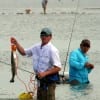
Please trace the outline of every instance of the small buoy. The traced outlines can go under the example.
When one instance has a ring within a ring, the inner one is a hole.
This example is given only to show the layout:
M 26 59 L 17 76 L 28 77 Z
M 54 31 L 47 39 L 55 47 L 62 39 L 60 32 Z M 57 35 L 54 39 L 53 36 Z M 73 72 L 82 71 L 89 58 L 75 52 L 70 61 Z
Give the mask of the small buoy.
M 33 98 L 31 94 L 29 93 L 24 93 L 26 92 L 22 93 L 21 93 L 18 98 L 20 98 L 17 100 L 33 100 Z

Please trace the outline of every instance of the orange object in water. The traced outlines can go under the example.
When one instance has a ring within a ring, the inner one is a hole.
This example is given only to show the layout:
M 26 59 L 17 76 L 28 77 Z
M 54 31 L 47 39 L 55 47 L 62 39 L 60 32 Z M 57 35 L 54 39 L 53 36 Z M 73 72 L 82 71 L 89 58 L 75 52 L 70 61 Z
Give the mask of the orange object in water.
M 12 44 L 11 45 L 11 49 L 12 51 L 16 51 L 16 45 Z

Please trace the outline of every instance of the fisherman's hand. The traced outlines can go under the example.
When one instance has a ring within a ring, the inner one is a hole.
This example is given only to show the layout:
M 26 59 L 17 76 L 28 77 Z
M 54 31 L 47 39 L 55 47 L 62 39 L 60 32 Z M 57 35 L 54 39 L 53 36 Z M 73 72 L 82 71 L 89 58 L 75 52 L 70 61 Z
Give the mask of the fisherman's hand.
M 87 62 L 85 65 L 88 69 L 89 68 L 93 69 L 94 67 L 94 65 L 90 63 Z
M 46 76 L 46 72 L 41 72 L 37 74 L 38 78 L 41 79 L 45 77 Z
M 17 40 L 13 37 L 10 38 L 11 43 L 16 45 L 17 44 Z

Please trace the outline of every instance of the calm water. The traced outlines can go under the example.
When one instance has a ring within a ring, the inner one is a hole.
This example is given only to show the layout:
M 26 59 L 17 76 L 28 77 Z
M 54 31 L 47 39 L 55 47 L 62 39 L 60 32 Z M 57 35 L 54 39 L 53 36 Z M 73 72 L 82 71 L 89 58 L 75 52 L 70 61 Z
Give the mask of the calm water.
M 52 28 L 53 32 L 53 39 L 52 41 L 56 46 L 59 49 L 62 63 L 63 67 L 64 66 L 67 50 L 69 42 L 70 34 L 72 30 L 73 21 L 75 17 L 75 7 L 76 3 L 74 0 L 74 4 L 71 6 L 74 6 L 74 9 L 65 7 L 65 0 L 60 2 L 63 2 L 59 4 L 59 1 L 55 0 L 55 2 L 57 3 L 53 4 L 52 0 L 51 1 L 49 6 L 48 7 L 48 11 L 47 15 L 44 16 L 42 13 L 41 5 L 39 4 L 39 0 L 35 1 L 34 0 L 27 4 L 26 1 L 22 0 L 20 5 L 20 0 L 16 1 L 16 0 L 7 3 L 7 1 L 2 0 L 4 1 L 0 1 L 0 5 L 1 3 L 5 6 L 0 6 L 0 100 L 3 98 L 10 98 L 8 99 L 14 98 L 18 98 L 19 94 L 26 91 L 24 85 L 16 78 L 14 84 L 9 83 L 9 81 L 11 77 L 11 73 L 9 63 L 10 65 L 10 44 L 9 40 L 11 36 L 15 36 L 18 40 L 25 48 L 28 47 L 37 42 L 40 41 L 39 37 L 39 33 L 44 26 L 48 26 Z M 80 86 L 72 87 L 67 84 L 63 84 L 57 85 L 56 94 L 56 100 L 100 100 L 100 96 L 99 95 L 100 91 L 100 87 L 99 82 L 100 82 L 99 78 L 100 74 L 100 67 L 99 69 L 100 61 L 100 45 L 99 47 L 100 39 L 100 27 L 99 29 L 100 23 L 100 9 L 85 9 L 80 7 L 77 14 L 77 19 L 75 25 L 72 39 L 70 47 L 70 51 L 78 47 L 79 47 L 80 41 L 84 38 L 89 38 L 91 41 L 92 45 L 90 50 L 88 54 L 90 56 L 90 60 L 95 66 L 95 68 L 89 77 L 91 82 L 89 85 Z M 19 64 L 18 62 L 19 67 L 23 68 L 29 71 L 32 71 L 32 65 L 31 58 L 28 58 L 20 56 L 18 52 L 18 54 Z M 30 74 L 26 72 L 19 70 L 18 69 L 18 74 L 22 80 L 24 80 L 27 84 L 27 81 L 29 81 Z M 28 15 L 26 14 L 25 13 L 25 9 L 31 5 L 32 9 L 32 13 Z M 37 6 L 34 8 L 32 7 L 32 3 L 34 3 L 34 1 Z M 68 71 L 68 63 L 67 61 L 66 71 Z M 63 3 L 64 8 L 60 8 Z M 70 5 L 73 1 L 69 1 Z M 19 12 L 24 13 L 22 14 L 18 14 Z M 59 6 L 54 5 L 56 4 Z M 16 5 L 15 7 L 13 6 Z

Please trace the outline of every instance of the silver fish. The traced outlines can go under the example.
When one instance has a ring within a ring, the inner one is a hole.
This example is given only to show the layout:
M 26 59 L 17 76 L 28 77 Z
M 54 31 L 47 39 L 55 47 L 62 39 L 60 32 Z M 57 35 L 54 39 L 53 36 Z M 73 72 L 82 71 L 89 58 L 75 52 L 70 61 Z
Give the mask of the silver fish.
M 10 81 L 10 82 L 14 82 L 14 80 L 16 73 L 17 61 L 17 57 L 16 52 L 12 51 L 11 52 L 11 67 L 12 77 Z

